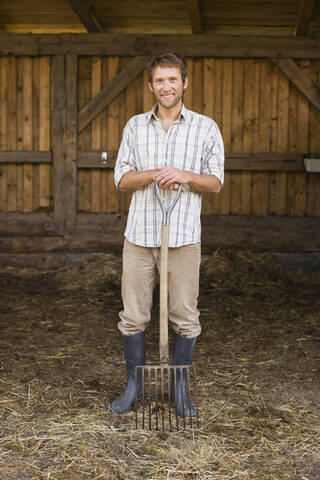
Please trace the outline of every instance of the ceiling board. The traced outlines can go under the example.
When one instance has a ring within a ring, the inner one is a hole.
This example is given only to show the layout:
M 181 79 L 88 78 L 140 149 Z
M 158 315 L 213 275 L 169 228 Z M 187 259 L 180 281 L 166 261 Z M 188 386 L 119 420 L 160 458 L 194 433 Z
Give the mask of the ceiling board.
M 267 35 L 293 35 L 301 6 L 301 0 L 198 0 L 203 33 Z M 89 0 L 105 32 L 113 33 L 192 33 L 192 23 L 189 16 L 188 5 L 191 0 L 115 0 L 106 2 L 106 0 Z M 77 16 L 71 7 L 68 0 L 12 0 L 8 2 L 0 2 L 0 30 L 7 32 L 29 32 L 40 33 L 85 32 L 85 28 L 81 25 Z M 316 0 L 319 12 L 320 0 Z

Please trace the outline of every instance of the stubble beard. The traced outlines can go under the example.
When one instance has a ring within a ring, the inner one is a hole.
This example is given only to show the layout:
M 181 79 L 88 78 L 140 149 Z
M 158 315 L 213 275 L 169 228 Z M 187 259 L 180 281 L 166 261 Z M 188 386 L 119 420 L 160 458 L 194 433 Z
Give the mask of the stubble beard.
M 156 97 L 157 103 L 159 103 L 163 108 L 168 109 L 168 110 L 173 108 L 180 102 L 182 102 L 183 97 L 183 93 L 179 94 L 178 94 L 173 98 L 171 103 L 167 104 L 162 101 L 162 97 L 160 95 Z

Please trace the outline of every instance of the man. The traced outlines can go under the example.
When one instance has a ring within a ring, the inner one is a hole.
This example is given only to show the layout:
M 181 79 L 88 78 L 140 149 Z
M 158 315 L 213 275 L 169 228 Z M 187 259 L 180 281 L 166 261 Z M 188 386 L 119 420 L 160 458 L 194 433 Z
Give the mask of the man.
M 147 67 L 149 88 L 154 95 L 156 103 L 150 112 L 134 116 L 125 127 L 115 169 L 115 182 L 118 189 L 133 191 L 126 229 L 123 253 L 122 295 L 123 305 L 118 326 L 121 333 L 127 372 L 127 385 L 123 394 L 112 402 L 110 408 L 112 412 L 119 414 L 130 410 L 136 399 L 134 375 L 135 365 L 145 365 L 145 330 L 150 320 L 156 269 L 159 264 L 162 214 L 155 195 L 154 180 L 158 184 L 164 201 L 168 201 L 183 184 L 182 194 L 171 215 L 168 264 L 169 321 L 174 332 L 173 365 L 192 364 L 196 340 L 201 330 L 197 305 L 199 285 L 201 192 L 219 193 L 223 184 L 224 149 L 220 131 L 212 119 L 186 109 L 182 103 L 184 90 L 188 87 L 187 67 L 184 57 L 179 54 L 168 53 L 157 56 L 150 60 Z M 183 405 L 181 398 L 187 399 L 185 392 L 181 397 L 179 386 L 176 400 L 178 415 L 195 416 L 195 406 Z M 139 397 L 142 379 L 138 379 Z

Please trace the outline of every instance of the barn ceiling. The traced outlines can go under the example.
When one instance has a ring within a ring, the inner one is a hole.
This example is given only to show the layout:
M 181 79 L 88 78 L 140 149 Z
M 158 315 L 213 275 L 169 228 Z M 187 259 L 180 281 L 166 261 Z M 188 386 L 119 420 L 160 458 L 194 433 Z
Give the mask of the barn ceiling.
M 262 35 L 277 35 L 290 36 L 298 33 L 320 38 L 320 0 L 155 0 L 12 0 L 8 2 L 0 2 L 0 30 L 9 33 L 60 33 L 71 32 L 75 33 L 94 32 L 119 33 L 153 33 L 158 34 L 175 33 L 179 34 L 198 33 Z

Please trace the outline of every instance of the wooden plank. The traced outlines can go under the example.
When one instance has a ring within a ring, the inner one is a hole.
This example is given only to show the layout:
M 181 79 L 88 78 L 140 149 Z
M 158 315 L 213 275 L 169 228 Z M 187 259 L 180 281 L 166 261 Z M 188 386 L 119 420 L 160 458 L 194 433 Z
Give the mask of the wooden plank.
M 65 71 L 66 75 L 66 109 L 65 144 L 64 170 L 65 176 L 62 186 L 63 190 L 61 193 L 65 205 L 69 206 L 65 211 L 66 230 L 68 234 L 73 229 L 76 222 L 77 208 L 77 170 L 76 166 L 77 150 L 77 117 L 78 113 L 77 104 L 78 98 L 77 94 L 78 90 L 78 57 L 75 55 L 66 55 L 66 67 Z
M 16 112 L 17 138 L 16 147 L 18 151 L 23 151 L 23 58 L 17 58 L 16 67 L 17 73 L 16 90 L 17 88 L 16 99 Z M 23 165 L 17 164 L 17 211 L 22 212 L 23 210 L 23 185 L 24 169 Z M 1 152 L 0 153 L 0 164 L 1 162 Z
M 51 216 L 42 212 L 32 212 L 26 216 L 24 213 L 14 213 L 14 214 L 6 212 L 0 214 L 0 237 L 33 236 L 56 236 L 63 235 L 63 227 L 60 223 L 53 222 Z
M 17 139 L 16 130 L 16 57 L 9 56 L 9 61 L 7 94 L 8 94 L 6 101 L 7 101 L 7 140 L 8 150 L 16 149 L 16 137 Z M 17 211 L 17 170 L 16 165 L 7 165 L 7 203 L 8 211 Z
M 277 136 L 278 114 L 278 103 L 279 91 L 278 87 L 279 81 L 279 71 L 272 63 L 271 68 L 271 128 L 270 135 L 271 133 L 270 144 L 270 151 L 273 153 L 277 152 Z M 269 201 L 268 214 L 275 214 L 276 206 L 276 187 L 275 189 L 276 181 L 276 174 L 272 172 L 269 179 Z
M 223 59 L 223 73 L 222 96 L 222 127 L 221 131 L 224 143 L 224 147 L 226 151 L 231 151 L 231 123 L 232 101 L 232 59 Z M 222 192 L 218 195 L 221 195 L 220 202 L 220 210 L 222 214 L 230 214 L 230 204 L 231 176 L 229 172 L 225 172 L 224 179 L 224 184 Z
M 39 115 L 40 111 L 39 107 L 40 99 L 40 57 L 33 57 L 32 60 L 32 123 L 32 150 L 39 150 L 39 143 L 40 121 Z M 33 206 L 33 210 L 37 210 L 39 207 L 39 166 L 33 163 L 32 168 L 33 172 L 32 177 Z
M 296 151 L 304 153 L 308 152 L 309 148 L 308 144 L 309 130 L 309 120 L 309 103 L 305 96 L 298 92 L 294 87 L 291 89 L 298 93 L 297 98 L 297 122 L 296 126 L 297 130 L 296 143 Z M 307 191 L 307 176 L 305 172 L 296 173 L 295 180 L 295 197 L 293 215 L 305 215 L 306 211 Z M 291 147 L 291 142 L 288 146 Z M 304 68 L 301 65 L 300 68 Z
M 221 131 L 222 125 L 222 107 L 223 71 L 223 59 L 214 59 L 214 68 L 213 72 L 214 76 L 214 92 L 213 117 L 219 128 Z M 221 213 L 221 204 L 224 185 L 220 194 L 212 196 L 212 213 L 216 214 Z
M 289 80 L 283 75 L 279 75 L 279 87 L 278 110 L 278 118 L 277 141 L 277 150 L 279 153 L 288 151 L 288 134 L 289 112 Z M 276 172 L 276 213 L 280 215 L 285 215 L 287 212 L 287 176 L 286 172 Z
M 199 34 L 203 32 L 203 28 L 200 10 L 200 7 L 199 0 L 187 0 L 187 4 L 189 15 L 191 25 L 192 33 L 195 34 Z
M 282 59 L 272 59 L 272 61 L 288 78 L 308 99 L 311 103 L 313 105 L 320 111 L 320 90 L 318 86 L 314 84 L 311 78 L 306 75 L 304 71 L 298 67 L 298 66 L 293 60 L 288 58 Z
M 92 6 L 88 0 L 68 0 L 71 7 L 79 19 L 81 23 L 82 23 L 89 33 L 103 32 L 103 29 L 100 23 L 95 14 L 94 10 Z
M 254 111 L 254 60 L 249 59 L 244 61 L 244 107 L 243 141 L 243 147 L 245 153 L 253 153 L 253 133 Z M 251 172 L 242 172 L 242 184 L 241 207 L 241 213 L 247 215 L 251 214 Z
M 50 150 L 46 151 L 12 151 L 0 150 L 0 163 L 9 163 L 7 164 L 13 163 L 17 164 L 26 163 L 52 163 L 52 154 Z
M 32 71 L 32 58 L 28 57 L 24 57 L 23 60 L 23 132 L 23 146 L 25 150 L 32 151 L 32 116 L 33 112 L 32 105 L 32 101 L 29 100 L 33 98 Z M 26 164 L 24 167 L 24 211 L 29 212 L 33 210 L 33 170 L 31 164 Z
M 203 114 L 203 106 L 204 102 L 203 98 L 205 89 L 204 82 L 204 71 L 203 73 L 204 64 L 203 59 L 197 58 L 193 59 L 192 94 L 192 110 L 198 113 Z M 204 193 L 202 196 L 202 214 L 207 215 L 211 213 L 211 202 L 212 194 L 208 193 Z
M 108 124 L 107 128 L 108 140 L 108 147 L 112 150 L 116 151 L 118 149 L 120 141 L 119 134 L 119 98 L 115 98 L 108 107 Z M 107 172 L 106 176 L 107 188 L 107 211 L 111 213 L 119 211 L 118 200 L 118 192 L 115 186 L 114 179 L 113 170 Z M 116 77 L 119 69 L 119 59 L 115 57 L 108 58 L 108 79 L 110 83 Z M 113 160 L 112 159 L 109 154 L 109 160 Z M 116 154 L 113 158 L 116 159 Z M 152 95 L 150 95 L 151 99 L 152 101 Z
M 50 251 L 59 250 L 63 247 L 64 241 L 62 236 L 56 237 L 0 237 L 0 251 L 3 252 L 46 252 Z
M 262 59 L 260 67 L 260 102 L 259 125 L 259 148 L 264 152 L 270 152 L 271 144 L 271 130 L 272 114 L 271 110 L 272 98 L 271 88 L 272 84 L 271 62 Z M 269 204 L 269 199 L 270 191 L 269 193 L 270 181 L 270 173 L 265 171 L 263 179 L 259 179 L 262 181 L 264 194 L 263 193 L 264 203 L 264 214 L 268 214 Z M 303 168 L 302 159 L 300 163 L 300 168 Z
M 243 60 L 235 59 L 232 63 L 232 116 L 231 139 L 231 148 L 232 152 L 242 152 L 243 148 L 243 134 L 242 130 L 243 126 L 243 91 L 244 87 L 243 82 Z M 242 180 L 240 171 L 233 171 L 231 181 L 230 204 L 230 212 L 237 214 L 241 213 L 241 182 Z M 225 166 L 227 170 L 227 161 Z
M 262 112 L 261 97 L 266 96 L 270 103 L 270 95 L 268 96 L 270 88 L 270 80 L 269 82 L 269 86 L 265 86 L 265 82 L 269 80 L 269 78 L 261 77 L 263 61 L 259 60 L 255 60 L 254 101 L 254 120 L 253 143 L 253 152 L 268 151 L 269 147 L 267 144 L 268 136 L 266 138 L 263 147 L 260 143 L 261 136 L 260 128 L 261 116 L 264 114 L 268 114 L 268 108 L 266 112 Z M 254 215 L 260 215 L 258 216 L 266 215 L 268 211 L 268 201 L 269 187 L 268 189 L 269 177 L 268 172 L 264 171 L 257 172 L 253 170 L 252 175 L 252 188 L 251 211 Z
M 203 84 L 202 88 L 203 92 L 202 96 L 203 98 L 203 114 L 211 118 L 214 118 L 214 59 L 209 59 L 205 58 L 203 61 Z M 212 214 L 213 200 L 214 196 L 211 194 L 204 194 L 202 197 L 202 214 Z
M 297 120 L 298 112 L 298 92 L 294 85 L 290 83 L 289 88 L 289 111 L 288 134 L 288 150 L 291 152 L 297 152 L 297 135 L 298 133 L 297 128 L 298 118 Z M 294 215 L 296 196 L 296 172 L 289 172 L 287 176 L 287 215 Z
M 9 64 L 9 57 L 0 57 L 0 141 L 1 149 L 7 148 L 7 80 Z M 0 165 L 0 211 L 7 211 L 7 165 Z
M 301 4 L 300 8 L 296 25 L 295 34 L 298 35 L 306 35 L 310 21 L 311 21 L 313 13 L 315 9 L 316 4 L 316 0 L 301 0 Z
M 46 153 L 50 148 L 50 79 L 51 61 L 50 57 L 40 57 L 40 73 L 39 96 L 39 151 Z M 39 207 L 49 207 L 51 203 L 50 199 L 51 197 L 51 166 L 42 164 L 39 167 Z M 51 154 L 50 156 L 50 162 L 51 160 Z
M 79 132 L 83 130 L 107 105 L 140 74 L 144 69 L 146 65 L 146 57 L 136 57 L 110 82 L 108 86 L 101 90 L 99 94 L 84 107 L 79 111 L 78 126 Z
M 63 55 L 57 55 L 53 57 L 53 120 L 53 142 L 52 146 L 53 152 L 53 180 L 54 202 L 54 219 L 63 222 L 65 219 L 66 211 L 63 192 L 66 187 L 64 185 L 65 174 L 64 163 L 64 143 L 65 139 L 64 136 L 66 121 L 65 115 L 66 101 L 65 63 Z
M 91 173 L 91 180 L 92 184 L 91 189 L 91 208 L 93 213 L 97 213 L 101 211 L 101 175 L 99 169 L 93 169 Z M 101 89 L 101 57 L 92 57 L 92 64 L 91 87 L 92 99 L 100 93 Z M 91 138 L 91 145 L 92 149 L 101 149 L 101 114 L 92 120 L 91 125 L 91 129 L 92 133 Z
M 92 72 L 91 63 L 91 57 L 79 57 L 79 110 L 91 100 L 91 76 Z M 80 169 L 78 172 L 78 209 L 81 211 L 91 211 L 91 172 Z M 78 135 L 78 143 L 80 151 L 85 150 L 89 150 L 91 147 L 91 126 L 90 124 Z
M 320 40 L 303 36 L 234 35 L 200 34 L 179 34 L 178 39 L 176 34 L 108 34 L 104 33 L 84 34 L 16 34 L 0 33 L 0 55 L 29 55 L 33 56 L 65 54 L 121 56 L 148 56 L 154 52 L 169 51 L 176 51 L 178 40 L 179 50 L 187 56 L 201 57 L 240 58 L 320 58 Z

